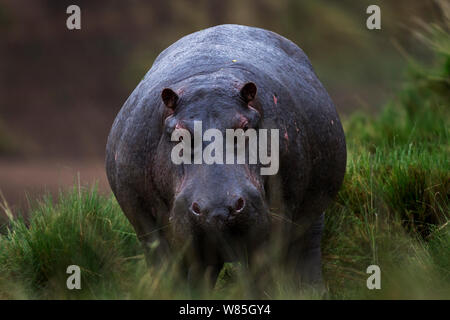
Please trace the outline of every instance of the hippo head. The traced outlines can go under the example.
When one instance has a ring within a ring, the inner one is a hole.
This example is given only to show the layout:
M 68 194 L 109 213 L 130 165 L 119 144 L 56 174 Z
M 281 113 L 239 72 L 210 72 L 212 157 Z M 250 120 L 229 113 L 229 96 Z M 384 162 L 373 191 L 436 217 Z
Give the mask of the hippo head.
M 261 174 L 261 164 L 258 158 L 251 160 L 256 151 L 263 119 L 256 97 L 257 87 L 253 82 L 245 82 L 237 86 L 203 85 L 190 83 L 188 87 L 162 89 L 161 99 L 165 109 L 162 135 L 158 149 L 158 155 L 166 160 L 158 160 L 159 164 L 163 161 L 166 167 L 161 169 L 162 175 L 170 176 L 170 179 L 161 179 L 160 187 L 166 189 L 161 192 L 166 195 L 170 213 L 170 220 L 173 232 L 179 240 L 191 237 L 204 243 L 215 244 L 223 251 L 234 252 L 235 248 L 260 242 L 266 236 L 269 223 L 269 212 L 265 197 L 264 187 L 267 176 Z

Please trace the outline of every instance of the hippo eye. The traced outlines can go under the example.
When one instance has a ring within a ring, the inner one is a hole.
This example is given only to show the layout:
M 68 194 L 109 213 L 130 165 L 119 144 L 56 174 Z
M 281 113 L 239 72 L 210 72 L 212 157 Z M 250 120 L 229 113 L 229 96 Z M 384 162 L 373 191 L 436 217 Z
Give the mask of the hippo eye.
M 241 126 L 241 128 L 245 131 L 246 131 L 250 128 L 249 127 L 248 121 L 245 121 Z

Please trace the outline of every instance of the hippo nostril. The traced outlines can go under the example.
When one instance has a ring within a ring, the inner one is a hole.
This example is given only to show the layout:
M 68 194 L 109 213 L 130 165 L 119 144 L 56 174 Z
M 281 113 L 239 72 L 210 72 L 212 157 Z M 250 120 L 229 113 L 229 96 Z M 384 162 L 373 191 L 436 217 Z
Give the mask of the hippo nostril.
M 243 198 L 239 198 L 236 202 L 235 207 L 236 212 L 240 212 L 244 209 L 245 205 L 245 202 Z
M 192 212 L 193 210 L 194 214 L 199 215 L 201 214 L 201 209 L 198 203 L 196 202 L 195 201 L 192 205 Z

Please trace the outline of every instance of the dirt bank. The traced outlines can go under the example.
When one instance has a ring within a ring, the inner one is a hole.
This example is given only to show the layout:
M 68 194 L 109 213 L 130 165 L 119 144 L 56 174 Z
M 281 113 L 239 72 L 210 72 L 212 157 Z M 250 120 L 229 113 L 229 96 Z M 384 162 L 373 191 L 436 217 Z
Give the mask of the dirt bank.
M 33 199 L 49 192 L 53 195 L 57 195 L 59 190 L 66 190 L 76 184 L 78 184 L 78 175 L 81 186 L 91 185 L 95 182 L 98 182 L 98 188 L 103 193 L 109 193 L 110 191 L 105 172 L 103 161 L 99 160 L 80 161 L 68 160 L 57 160 L 53 159 L 50 161 L 38 160 L 28 161 L 22 160 L 16 161 L 0 159 L 0 189 L 14 213 L 27 211 L 29 205 L 27 198 Z

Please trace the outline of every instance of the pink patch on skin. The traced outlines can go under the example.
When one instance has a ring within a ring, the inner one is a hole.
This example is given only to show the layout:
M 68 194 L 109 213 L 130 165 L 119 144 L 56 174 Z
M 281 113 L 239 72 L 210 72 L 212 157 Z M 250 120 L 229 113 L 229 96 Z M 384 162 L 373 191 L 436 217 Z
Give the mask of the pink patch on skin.
M 233 81 L 233 87 L 239 90 L 240 90 L 241 86 L 241 84 L 237 81 Z
M 250 104 L 246 105 L 249 107 L 247 108 L 254 110 L 254 111 L 259 113 L 259 111 L 251 105 Z
M 182 190 L 184 186 L 186 180 L 186 176 L 183 176 L 181 181 L 177 187 L 176 190 L 176 194 L 179 194 Z
M 116 162 L 117 160 L 117 152 L 116 151 L 114 158 Z
M 285 129 L 284 138 L 286 141 L 286 152 L 288 151 L 289 139 L 289 138 L 286 128 Z
M 177 122 L 175 128 L 176 129 L 185 129 L 185 127 L 183 123 L 181 122 Z
M 241 114 L 239 114 L 239 128 L 242 128 L 247 122 L 248 124 L 248 119 L 244 116 Z
M 276 106 L 277 104 L 277 98 L 274 94 L 273 96 L 273 100 L 275 104 Z
M 245 165 L 246 176 L 250 181 L 258 190 L 262 190 L 262 187 L 259 181 L 252 173 L 247 165 Z

